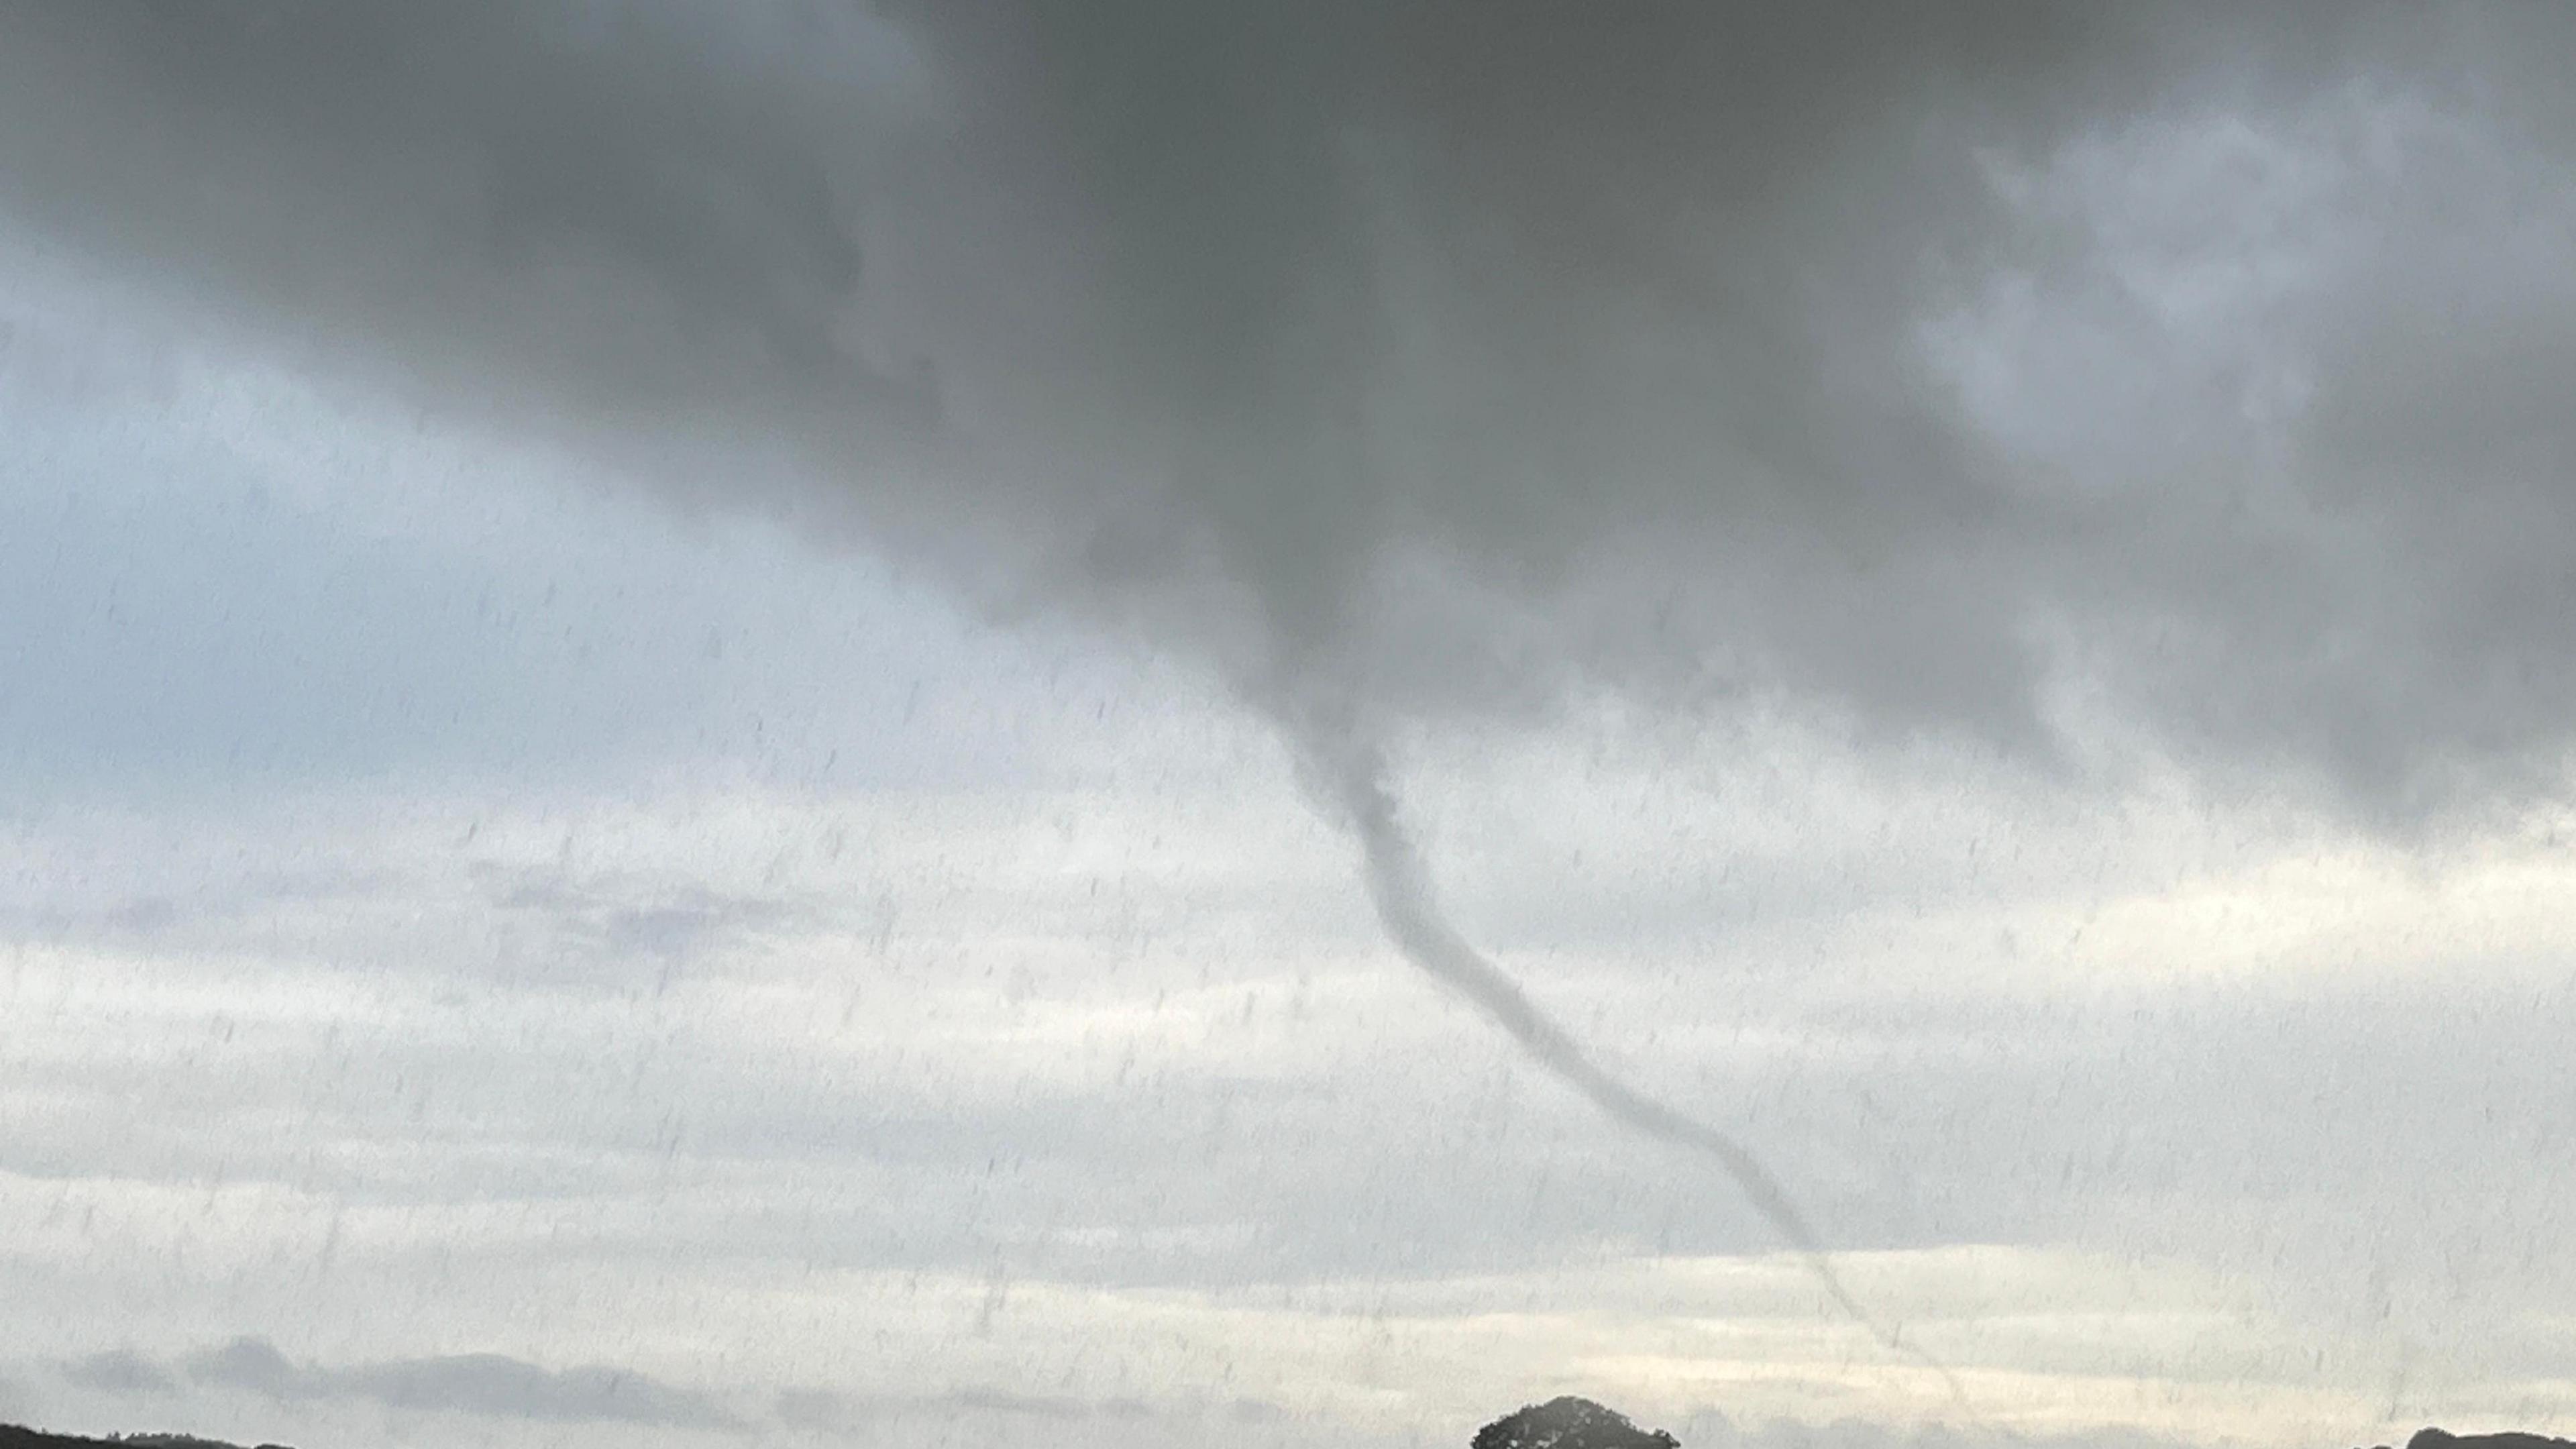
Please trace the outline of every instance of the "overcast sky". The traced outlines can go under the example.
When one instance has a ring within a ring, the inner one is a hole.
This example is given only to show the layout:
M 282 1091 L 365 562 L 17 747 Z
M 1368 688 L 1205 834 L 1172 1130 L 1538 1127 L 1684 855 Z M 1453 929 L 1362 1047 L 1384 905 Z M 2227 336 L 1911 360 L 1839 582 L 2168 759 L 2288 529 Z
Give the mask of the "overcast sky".
M 2498 5 L 1659 5 L 988 3 L 0 0 L 0 1421 L 329 1444 L 1455 1444 L 1519 1403 L 1582 1392 L 1701 1445 L 2370 1444 L 2418 1427 L 2576 1429 L 2576 816 L 2566 787 L 2576 696 L 2576 116 L 2556 79 L 2576 12 Z M 1768 1212 L 1728 1164 L 1633 1129 L 1669 1108 L 1749 1151 L 1795 1215 Z

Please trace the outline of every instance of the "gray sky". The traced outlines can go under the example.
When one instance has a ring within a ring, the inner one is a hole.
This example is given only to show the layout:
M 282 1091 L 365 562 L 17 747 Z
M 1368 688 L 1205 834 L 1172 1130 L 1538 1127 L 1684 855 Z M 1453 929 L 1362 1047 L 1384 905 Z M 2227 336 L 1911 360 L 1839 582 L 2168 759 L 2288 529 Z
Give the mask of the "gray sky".
M 2536 6 L 1840 6 L 1090 5 L 26 3 L 0 26 L 0 1273 L 0 1417 L 305 1441 L 1448 1442 L 1522 1401 L 1584 1391 L 1700 1442 L 2370 1442 L 2414 1427 L 2576 1424 L 2568 806 L 2576 285 L 2562 15 Z M 1758 1152 L 1869 1310 L 1955 1370 L 1969 1403 L 1843 1316 L 1721 1170 L 1615 1128 L 1384 942 L 1320 761 L 1359 759 L 1390 797 L 1455 929 L 1626 1080 Z

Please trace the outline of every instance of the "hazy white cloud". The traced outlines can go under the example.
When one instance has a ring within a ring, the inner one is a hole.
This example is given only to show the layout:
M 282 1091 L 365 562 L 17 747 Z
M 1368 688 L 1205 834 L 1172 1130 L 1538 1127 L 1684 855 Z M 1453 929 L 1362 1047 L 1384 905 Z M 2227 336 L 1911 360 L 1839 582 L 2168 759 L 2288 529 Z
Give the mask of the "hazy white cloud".
M 894 1401 L 982 1391 L 1199 1416 L 1177 1391 L 1281 1404 L 1280 1432 L 1425 1433 L 1553 1385 L 1677 1420 L 1704 1405 L 1759 1423 L 1939 1418 L 1946 1401 L 1833 1315 L 1716 1176 L 1598 1127 L 1452 1007 L 1383 964 L 1277 763 L 1226 799 L 1014 795 L 979 835 L 972 801 L 696 792 L 589 811 L 566 858 L 562 817 L 492 799 L 316 814 L 90 825 L 89 859 L 151 859 L 150 838 L 224 867 L 215 891 L 168 922 L 53 925 L 11 956 L 8 1079 L 7 1273 L 28 1288 L 0 1339 L 49 1323 L 99 1353 L 155 1332 L 268 1337 L 295 1363 L 380 1363 L 483 1351 L 530 1363 L 618 1362 L 760 1420 L 790 1389 L 878 1405 L 877 1423 L 926 1421 Z M 1834 1243 L 1864 1300 L 1958 1367 L 1982 1408 L 2026 1424 L 2355 1438 L 2393 1393 L 2415 1414 L 2551 1421 L 2569 1283 L 2551 1267 L 2568 1160 L 2561 854 L 2545 840 L 2466 852 L 2438 870 L 2390 848 L 2136 810 L 2125 847 L 2072 877 L 2031 809 L 2018 865 L 1990 826 L 2020 785 L 1966 782 L 1886 844 L 1864 811 L 1835 826 L 1825 763 L 1803 825 L 1724 808 L 1779 758 L 1709 766 L 1710 802 L 1634 788 L 1580 747 L 1425 764 L 1434 841 L 1494 836 L 1557 795 L 1633 803 L 1561 822 L 1604 884 L 1635 874 L 1624 950 L 1580 912 L 1551 937 L 1505 849 L 1451 852 L 1462 912 L 1623 1067 L 1761 1145 Z M 649 955 L 608 953 L 578 974 L 491 965 L 492 942 L 522 931 L 519 960 L 596 950 L 593 922 L 690 882 L 782 903 L 753 934 L 718 934 L 667 980 Z M 1739 914 L 1656 883 L 1678 838 L 1711 860 L 1759 858 L 1782 831 Z M 376 867 L 322 900 L 260 888 L 321 838 Z M 1939 858 L 1946 830 L 1999 858 L 1892 879 L 1849 860 Z M 1748 909 L 1801 892 L 1903 901 L 1873 915 Z M 867 849 L 822 847 L 852 812 L 871 815 Z M 21 832 L 13 872 L 41 861 L 42 839 Z

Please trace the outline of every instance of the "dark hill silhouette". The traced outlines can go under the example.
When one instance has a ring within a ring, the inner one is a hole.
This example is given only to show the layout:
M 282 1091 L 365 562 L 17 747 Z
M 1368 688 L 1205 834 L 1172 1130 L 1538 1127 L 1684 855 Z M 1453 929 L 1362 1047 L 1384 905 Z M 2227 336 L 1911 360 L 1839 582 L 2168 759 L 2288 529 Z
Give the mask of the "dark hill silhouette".
M 1621 1414 L 1589 1400 L 1568 1396 L 1537 1405 L 1527 1406 L 1480 1429 L 1472 1440 L 1472 1449 L 1678 1449 L 1678 1441 L 1669 1432 L 1641 1430 Z

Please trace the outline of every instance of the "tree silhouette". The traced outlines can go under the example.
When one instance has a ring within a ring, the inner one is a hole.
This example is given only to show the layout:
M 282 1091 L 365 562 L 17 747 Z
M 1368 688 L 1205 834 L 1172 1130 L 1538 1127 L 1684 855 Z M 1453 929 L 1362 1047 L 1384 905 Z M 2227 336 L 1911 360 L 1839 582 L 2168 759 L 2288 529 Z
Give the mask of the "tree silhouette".
M 2455 1435 L 2437 1427 L 2428 1427 L 2417 1432 L 2408 1442 L 2406 1449 L 2576 1449 L 2568 1440 L 2515 1432 L 2465 1435 Z
M 1677 1439 L 1668 1432 L 1641 1430 L 1624 1416 L 1604 1406 L 1582 1398 L 1567 1396 L 1523 1408 L 1480 1429 L 1472 1441 L 1472 1449 L 1679 1449 Z

